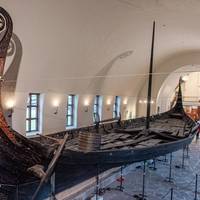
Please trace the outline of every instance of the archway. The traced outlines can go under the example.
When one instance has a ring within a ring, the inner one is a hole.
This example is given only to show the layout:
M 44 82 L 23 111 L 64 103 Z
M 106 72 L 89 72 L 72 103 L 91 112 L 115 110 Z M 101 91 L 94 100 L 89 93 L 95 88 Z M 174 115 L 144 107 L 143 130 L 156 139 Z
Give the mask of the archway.
M 157 111 L 162 112 L 164 112 L 170 109 L 173 105 L 175 100 L 175 96 L 179 79 L 182 78 L 181 84 L 183 96 L 183 104 L 186 112 L 190 115 L 195 119 L 198 119 L 200 116 L 200 85 L 200 66 L 196 65 L 197 66 L 185 66 L 178 69 L 174 71 L 170 74 L 168 76 L 164 81 L 158 93 L 156 101 Z
M 181 75 L 183 75 L 191 72 L 200 71 L 200 53 L 199 51 L 191 50 L 192 51 L 188 51 L 178 52 L 169 56 L 167 56 L 159 62 L 155 62 L 153 78 L 152 94 L 152 98 L 154 102 L 159 102 L 157 100 L 161 90 L 162 90 L 165 81 L 169 83 L 170 81 L 169 87 L 175 88 Z M 140 100 L 146 98 L 147 94 L 147 83 L 148 77 L 146 74 L 146 79 L 138 94 L 137 105 L 137 116 L 145 116 L 146 114 L 146 109 L 145 105 L 141 104 L 140 105 Z M 158 103 L 154 103 L 152 106 L 151 110 L 151 114 L 153 114 L 157 113 L 157 109 L 159 105 L 156 104 Z M 166 108 L 161 108 L 160 111 L 164 111 L 169 107 L 164 107 Z M 170 76 L 173 74 L 173 77 Z

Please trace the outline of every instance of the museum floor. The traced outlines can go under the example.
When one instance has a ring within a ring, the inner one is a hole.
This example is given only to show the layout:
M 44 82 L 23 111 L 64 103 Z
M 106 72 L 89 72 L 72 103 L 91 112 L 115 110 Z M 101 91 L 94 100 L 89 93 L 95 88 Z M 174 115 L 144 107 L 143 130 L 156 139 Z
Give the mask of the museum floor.
M 169 162 L 170 156 L 167 157 L 167 162 L 165 162 L 163 156 L 160 161 L 156 161 L 156 166 L 157 170 L 153 170 L 147 166 L 146 169 L 146 178 L 145 191 L 146 199 L 151 200 L 171 199 L 171 188 L 173 188 L 173 200 L 195 200 L 195 190 L 196 174 L 200 174 L 200 138 L 197 142 L 195 139 L 189 148 L 189 158 L 187 158 L 185 150 L 184 168 L 182 168 L 182 161 L 183 150 L 173 153 L 172 168 L 172 174 L 173 182 L 166 181 L 166 178 L 169 177 Z M 137 163 L 135 168 L 129 174 L 125 175 L 124 188 L 124 193 L 116 190 L 106 190 L 103 196 L 103 200 L 124 200 L 137 199 L 137 195 L 142 193 L 142 184 L 143 170 L 143 166 Z M 200 195 L 200 178 L 198 182 L 197 193 L 197 200 Z M 115 188 L 120 183 L 116 182 L 110 185 L 109 188 Z

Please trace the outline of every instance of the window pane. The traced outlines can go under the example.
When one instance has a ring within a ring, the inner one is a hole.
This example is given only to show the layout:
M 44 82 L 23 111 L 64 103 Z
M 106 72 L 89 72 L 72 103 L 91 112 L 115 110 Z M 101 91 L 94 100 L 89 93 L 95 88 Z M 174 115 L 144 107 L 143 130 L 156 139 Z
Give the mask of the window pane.
M 72 115 L 73 114 L 72 111 L 72 106 L 68 106 L 68 110 L 67 111 L 68 115 Z
M 28 133 L 29 129 L 29 122 L 30 121 L 26 120 L 26 130 Z
M 31 118 L 37 118 L 37 108 L 35 107 L 31 107 Z
M 94 113 L 98 112 L 97 111 L 97 108 L 95 104 L 94 106 Z
M 69 126 L 73 125 L 72 124 L 71 116 L 68 116 L 67 121 L 67 125 Z
M 37 105 L 37 95 L 36 94 L 32 94 L 31 97 L 31 105 Z
M 37 128 L 36 124 L 36 120 L 31 120 L 31 131 L 36 131 L 37 130 L 36 126 Z
M 68 97 L 68 104 L 72 104 L 72 96 L 70 94 Z

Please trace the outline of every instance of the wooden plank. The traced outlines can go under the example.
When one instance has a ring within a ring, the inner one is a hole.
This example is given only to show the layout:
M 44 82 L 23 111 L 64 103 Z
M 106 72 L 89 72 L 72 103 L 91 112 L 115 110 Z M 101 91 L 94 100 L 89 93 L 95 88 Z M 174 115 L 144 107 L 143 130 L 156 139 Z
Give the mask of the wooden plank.
M 121 134 L 115 133 L 117 134 L 112 135 L 114 134 L 110 135 L 112 134 L 108 134 L 107 138 L 103 137 L 105 138 L 101 140 L 103 141 L 101 142 L 102 144 L 111 143 L 118 139 L 125 134 Z
M 45 135 L 37 134 L 38 136 L 47 140 L 49 140 L 55 143 L 56 143 L 60 144 L 62 141 L 62 139 L 58 139 L 50 136 Z
M 50 163 L 46 172 L 45 177 L 44 175 L 40 182 L 32 198 L 32 200 L 36 200 L 41 189 L 45 182 L 47 182 L 49 178 L 52 174 L 54 170 L 56 164 L 65 146 L 65 144 L 68 138 L 68 134 L 66 134 L 61 144 L 57 150 L 56 153 Z
M 143 130 L 144 128 L 144 126 L 140 127 L 132 128 L 128 128 L 124 130 L 124 131 L 128 133 L 133 132 L 134 133 L 135 132 L 139 132 Z
M 120 147 L 132 145 L 132 146 L 135 145 L 140 142 L 151 139 L 152 138 L 157 137 L 154 135 L 148 135 L 150 136 L 145 136 L 135 140 L 131 140 L 125 141 L 121 144 L 117 144 L 113 143 L 102 146 L 102 149 L 118 148 Z
M 129 138 L 127 137 L 131 137 L 131 135 L 130 134 L 126 134 L 122 136 L 119 138 L 123 140 Z

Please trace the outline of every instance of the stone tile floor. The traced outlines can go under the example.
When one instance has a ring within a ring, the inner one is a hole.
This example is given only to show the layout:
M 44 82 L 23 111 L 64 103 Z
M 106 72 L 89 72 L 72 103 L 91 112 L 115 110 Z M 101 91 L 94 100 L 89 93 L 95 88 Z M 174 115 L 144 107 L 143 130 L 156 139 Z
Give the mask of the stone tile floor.
M 170 200 L 171 196 L 170 189 L 173 188 L 173 200 L 195 200 L 195 186 L 196 174 L 199 175 L 197 199 L 200 199 L 200 139 L 196 140 L 196 138 L 192 143 L 189 148 L 189 158 L 185 158 L 184 163 L 185 168 L 181 168 L 182 164 L 183 149 L 173 153 L 172 168 L 172 173 L 173 183 L 165 181 L 169 175 L 169 160 L 171 156 L 167 155 L 167 162 L 164 162 L 164 157 L 160 157 L 161 161 L 156 161 L 156 166 L 157 170 L 154 171 L 147 166 L 146 169 L 146 175 L 145 194 L 147 200 Z M 112 190 L 106 190 L 103 196 L 104 200 L 125 200 L 138 199 L 133 196 L 142 193 L 143 163 L 135 163 L 135 168 L 129 174 L 125 175 L 124 188 L 123 192 L 113 189 L 120 184 L 116 181 L 108 187 Z M 142 166 L 139 168 L 136 166 Z M 180 168 L 176 167 L 179 166 Z M 186 156 L 186 150 L 185 153 Z

